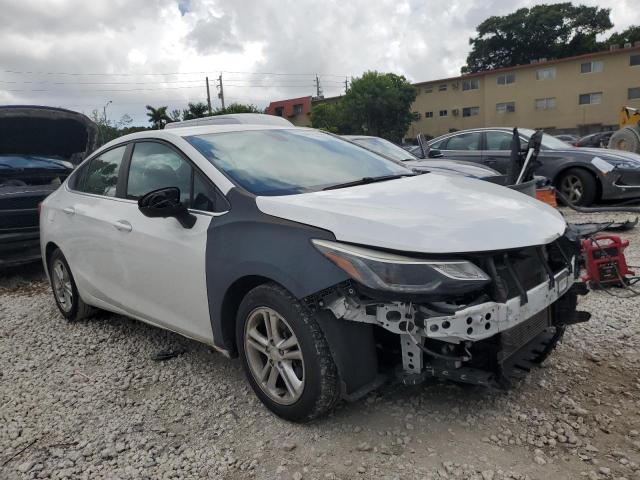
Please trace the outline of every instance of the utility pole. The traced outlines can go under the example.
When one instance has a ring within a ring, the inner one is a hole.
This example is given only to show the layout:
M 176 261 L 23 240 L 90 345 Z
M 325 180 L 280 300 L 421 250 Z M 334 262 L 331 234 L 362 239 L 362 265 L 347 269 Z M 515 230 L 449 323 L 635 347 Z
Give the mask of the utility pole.
M 207 75 L 206 80 L 206 84 L 207 100 L 208 112 L 210 116 L 212 113 L 211 100 L 210 95 L 209 80 Z
M 345 89 L 345 94 L 347 93 L 348 89 L 348 77 L 345 77 L 345 83 L 344 81 Z
M 322 90 L 320 85 L 320 81 L 318 76 L 316 73 L 316 97 L 319 98 L 322 96 Z
M 219 93 L 218 96 L 221 101 L 223 111 L 225 108 L 225 102 L 224 97 L 223 84 L 222 73 L 221 73 L 218 80 L 219 80 L 219 86 L 218 84 L 219 89 Z
M 104 124 L 108 124 L 106 113 L 106 108 L 109 107 L 107 106 L 113 102 L 110 99 L 103 107 L 103 120 Z

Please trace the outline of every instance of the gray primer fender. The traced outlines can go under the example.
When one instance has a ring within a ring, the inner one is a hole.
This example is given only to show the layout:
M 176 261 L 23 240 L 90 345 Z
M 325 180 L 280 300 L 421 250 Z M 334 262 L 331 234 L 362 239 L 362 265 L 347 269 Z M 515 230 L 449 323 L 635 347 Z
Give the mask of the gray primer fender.
M 215 345 L 223 350 L 234 351 L 234 337 L 224 337 L 222 304 L 227 292 L 236 281 L 249 276 L 262 276 L 280 284 L 297 298 L 301 299 L 347 280 L 348 276 L 314 248 L 310 240 L 316 238 L 335 240 L 333 234 L 324 230 L 264 214 L 256 206 L 255 197 L 235 187 L 226 194 L 231 207 L 227 214 L 214 218 L 208 229 L 206 251 L 206 279 L 209 309 Z
M 232 353 L 235 349 L 234 328 L 225 336 L 223 321 L 223 303 L 226 293 L 236 281 L 249 276 L 265 277 L 280 284 L 297 298 L 301 299 L 347 280 L 348 276 L 314 248 L 310 240 L 314 238 L 336 240 L 329 231 L 263 214 L 257 207 L 253 196 L 235 188 L 226 194 L 231 207 L 227 214 L 214 218 L 207 231 L 206 259 L 206 280 L 210 318 L 216 347 Z M 336 319 L 330 312 L 322 311 L 317 314 L 318 322 L 324 333 L 337 366 L 341 381 L 342 397 L 354 400 L 367 393 L 379 378 L 372 326 Z

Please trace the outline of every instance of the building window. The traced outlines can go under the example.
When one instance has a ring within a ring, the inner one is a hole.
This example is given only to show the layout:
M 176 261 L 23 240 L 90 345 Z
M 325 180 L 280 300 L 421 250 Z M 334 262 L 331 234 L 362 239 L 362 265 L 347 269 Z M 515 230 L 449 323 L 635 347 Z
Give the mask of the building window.
M 479 111 L 481 109 L 478 107 L 464 107 L 463 110 L 463 117 L 469 117 L 479 115 Z
M 448 116 L 448 110 L 440 110 L 439 112 L 439 116 L 441 117 L 445 117 Z
M 506 85 L 515 83 L 515 73 L 508 73 L 503 75 L 499 75 L 497 78 L 497 84 L 500 85 Z
M 640 87 L 636 87 L 632 88 L 629 88 L 628 91 L 628 99 L 640 99 Z
M 438 90 L 441 91 L 446 91 L 447 89 L 447 84 L 441 84 L 440 86 L 439 84 Z
M 579 105 L 585 105 L 600 104 L 602 99 L 602 92 L 595 92 L 593 93 L 579 94 Z
M 515 112 L 515 102 L 506 102 L 502 103 L 497 103 L 496 106 L 496 111 L 499 113 L 511 113 Z
M 280 117 L 284 116 L 284 107 L 280 106 L 275 108 L 275 115 Z
M 433 87 L 431 86 L 427 87 L 425 87 L 424 92 L 426 94 L 432 93 L 433 91 Z
M 463 91 L 473 90 L 477 90 L 480 88 L 480 84 L 479 79 L 472 79 L 470 80 L 464 80 L 463 83 Z
M 601 61 L 592 61 L 590 62 L 582 63 L 580 69 L 582 74 L 589 73 L 598 73 L 603 71 L 603 62 Z
M 640 54 L 630 55 L 630 66 L 640 66 Z
M 294 115 L 298 115 L 302 113 L 303 109 L 303 105 L 301 104 L 294 104 L 293 107 L 293 113 Z
M 429 112 L 425 112 L 425 117 L 428 118 L 433 118 L 433 111 L 427 111 Z
M 544 98 L 536 99 L 535 102 L 535 109 L 538 110 L 544 110 L 555 109 L 556 105 L 556 99 L 555 97 L 551 97 L 549 98 Z
M 550 68 L 545 68 L 537 70 L 536 75 L 536 79 L 539 80 L 548 80 L 555 79 L 556 75 L 556 71 L 555 67 L 548 67 Z

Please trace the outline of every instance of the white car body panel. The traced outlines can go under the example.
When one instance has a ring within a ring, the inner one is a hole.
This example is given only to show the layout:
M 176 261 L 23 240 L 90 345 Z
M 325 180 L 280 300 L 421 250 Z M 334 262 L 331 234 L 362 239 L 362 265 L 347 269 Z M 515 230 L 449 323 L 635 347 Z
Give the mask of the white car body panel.
M 566 223 L 558 211 L 540 201 L 510 189 L 479 180 L 435 174 L 425 174 L 419 176 L 332 190 L 286 196 L 262 196 L 257 198 L 258 208 L 267 214 L 325 229 L 333 233 L 337 240 L 406 252 L 438 253 L 475 252 L 508 249 L 547 244 L 560 237 L 566 229 Z
M 210 344 L 213 340 L 206 288 L 205 257 L 208 227 L 214 215 L 195 212 L 198 218 L 193 228 L 187 231 L 173 218 L 147 218 L 138 210 L 136 201 L 98 196 L 70 191 L 65 185 L 47 198 L 41 214 L 42 240 L 43 247 L 50 241 L 55 243 L 63 252 L 72 268 L 77 287 L 81 296 L 87 303 L 136 318 Z M 127 223 L 131 225 L 131 231 L 121 229 Z M 64 209 L 73 209 L 73 214 L 65 213 Z

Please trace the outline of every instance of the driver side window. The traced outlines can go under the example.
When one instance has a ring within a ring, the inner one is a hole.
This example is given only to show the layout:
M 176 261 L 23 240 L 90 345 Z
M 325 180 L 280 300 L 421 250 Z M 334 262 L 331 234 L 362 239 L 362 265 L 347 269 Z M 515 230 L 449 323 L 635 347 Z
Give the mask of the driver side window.
M 138 199 L 146 193 L 162 188 L 171 187 L 178 187 L 180 191 L 180 198 L 182 203 L 189 204 L 192 168 L 180 155 L 165 145 L 154 142 L 140 142 L 135 144 L 130 163 L 126 197 L 132 199 Z
M 176 187 L 180 189 L 180 201 L 190 208 L 203 211 L 215 212 L 217 207 L 224 209 L 226 205 L 224 198 L 211 183 L 192 167 L 181 155 L 171 148 L 161 143 L 149 141 L 144 141 L 135 143 L 132 155 L 128 175 L 126 194 L 127 198 L 136 200 L 148 193 L 161 188 Z
M 505 132 L 491 131 L 486 132 L 487 150 L 492 151 L 503 151 L 511 149 L 511 145 L 513 134 Z

